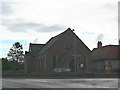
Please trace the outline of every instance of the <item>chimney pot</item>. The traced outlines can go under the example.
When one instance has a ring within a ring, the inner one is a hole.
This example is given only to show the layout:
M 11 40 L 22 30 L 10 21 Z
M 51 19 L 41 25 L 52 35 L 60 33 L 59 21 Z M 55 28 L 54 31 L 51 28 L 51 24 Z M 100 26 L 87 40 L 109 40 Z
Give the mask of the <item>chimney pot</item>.
M 97 48 L 101 48 L 102 46 L 102 42 L 100 41 L 98 41 L 97 46 Z

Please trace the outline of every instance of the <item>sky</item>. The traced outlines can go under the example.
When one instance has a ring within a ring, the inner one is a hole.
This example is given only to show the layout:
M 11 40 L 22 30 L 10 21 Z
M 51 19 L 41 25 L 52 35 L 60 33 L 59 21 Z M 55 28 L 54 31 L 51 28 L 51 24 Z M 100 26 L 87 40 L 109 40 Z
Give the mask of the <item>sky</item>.
M 32 43 L 37 43 L 44 44 L 52 37 L 64 31 L 68 28 L 74 29 L 78 37 L 85 43 L 88 48 L 92 50 L 92 49 L 97 47 L 97 42 L 102 40 L 103 46 L 111 44 L 116 45 L 118 44 L 118 0 L 1 0 L 0 3 L 0 57 L 6 57 L 9 50 L 15 42 L 20 42 L 23 46 L 24 50 L 28 50 L 30 41 Z

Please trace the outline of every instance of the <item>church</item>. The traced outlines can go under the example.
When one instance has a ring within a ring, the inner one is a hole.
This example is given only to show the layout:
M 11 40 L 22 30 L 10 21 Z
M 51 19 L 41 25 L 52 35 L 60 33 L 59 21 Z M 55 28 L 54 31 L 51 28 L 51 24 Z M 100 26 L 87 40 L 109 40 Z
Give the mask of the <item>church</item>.
M 55 36 L 50 39 L 46 44 L 40 44 L 30 43 L 29 46 L 29 51 L 26 51 L 25 54 L 25 64 L 24 62 L 25 69 L 25 73 L 33 73 L 50 72 L 75 72 L 77 74 L 85 72 L 92 72 L 92 68 L 91 53 L 92 55 L 91 51 L 83 42 L 74 32 L 75 31 L 69 28 L 68 29 L 58 35 Z

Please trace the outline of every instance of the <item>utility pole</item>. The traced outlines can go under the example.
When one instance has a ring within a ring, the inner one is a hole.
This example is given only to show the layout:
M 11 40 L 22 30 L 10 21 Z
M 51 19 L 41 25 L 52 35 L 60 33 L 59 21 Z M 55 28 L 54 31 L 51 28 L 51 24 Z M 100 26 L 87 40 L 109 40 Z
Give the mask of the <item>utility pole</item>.
M 74 60 L 75 64 L 74 62 L 75 66 L 74 64 L 75 72 L 75 76 L 76 78 L 77 71 L 76 58 L 76 37 L 74 32 Z M 74 28 L 73 31 L 75 31 Z

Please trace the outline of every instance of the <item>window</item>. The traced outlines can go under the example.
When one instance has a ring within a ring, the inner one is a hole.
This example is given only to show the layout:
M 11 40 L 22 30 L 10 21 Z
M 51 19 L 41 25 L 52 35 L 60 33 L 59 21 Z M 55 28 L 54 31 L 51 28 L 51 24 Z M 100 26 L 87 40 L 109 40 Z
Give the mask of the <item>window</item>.
M 111 62 L 109 61 L 108 60 L 108 65 L 111 66 Z
M 105 65 L 110 66 L 111 66 L 112 62 L 111 64 L 111 61 L 105 61 Z

